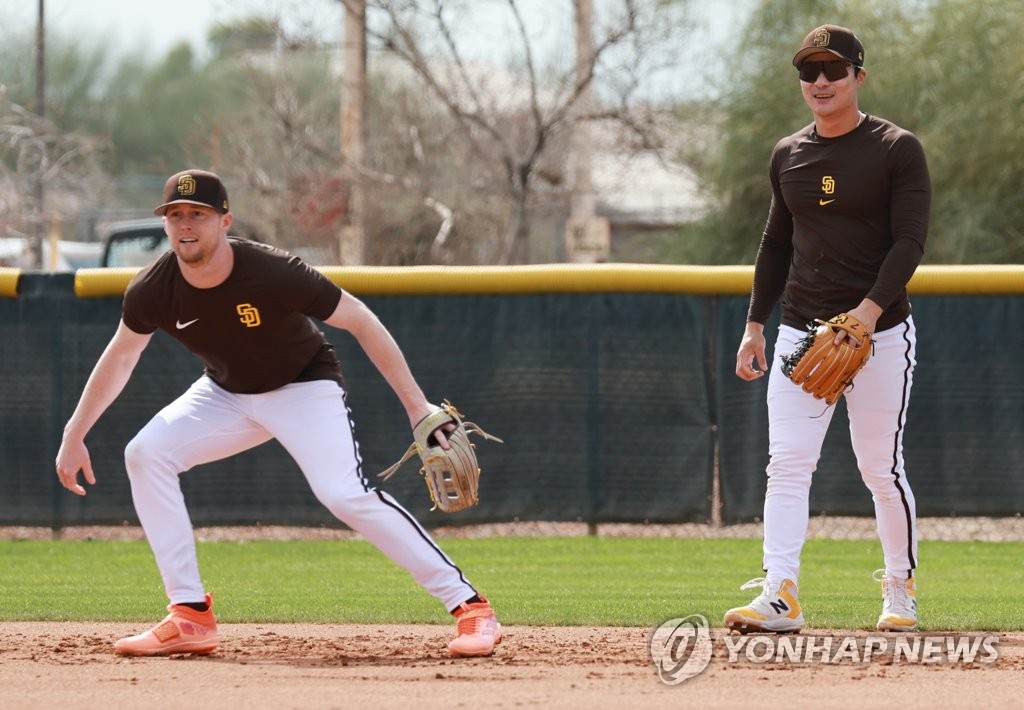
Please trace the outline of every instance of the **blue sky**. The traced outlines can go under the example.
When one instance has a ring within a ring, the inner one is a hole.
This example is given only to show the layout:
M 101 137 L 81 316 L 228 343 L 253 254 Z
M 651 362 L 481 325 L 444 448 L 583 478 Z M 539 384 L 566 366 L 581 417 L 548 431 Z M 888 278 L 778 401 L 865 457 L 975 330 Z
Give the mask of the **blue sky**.
M 45 0 L 46 28 L 64 36 L 109 37 L 112 43 L 127 51 L 143 49 L 154 56 L 158 56 L 182 40 L 201 46 L 208 30 L 218 20 L 241 14 L 238 10 L 247 4 L 236 0 L 89 0 Z M 39 0 L 0 0 L 0 14 L 9 25 L 35 29 Z M 267 3 L 249 1 L 250 7 L 263 7 Z
M 77 36 L 86 40 L 108 38 L 116 52 L 143 52 L 149 57 L 158 58 L 178 42 L 185 41 L 202 51 L 208 30 L 217 22 L 283 8 L 292 8 L 290 18 L 306 15 L 297 21 L 338 23 L 340 32 L 340 8 L 329 0 L 299 2 L 295 0 L 88 0 L 45 0 L 46 28 L 64 37 Z M 729 37 L 737 22 L 742 22 L 753 0 L 691 0 L 691 6 L 700 29 L 686 38 L 681 50 L 694 56 L 693 66 L 707 71 L 707 55 L 698 58 L 702 49 L 719 45 Z M 6 31 L 34 31 L 38 10 L 38 0 L 0 0 L 0 12 Z M 528 14 L 531 2 L 550 9 L 550 3 L 554 1 L 568 4 L 569 0 L 522 0 Z M 702 80 L 695 72 L 682 81 L 696 88 Z

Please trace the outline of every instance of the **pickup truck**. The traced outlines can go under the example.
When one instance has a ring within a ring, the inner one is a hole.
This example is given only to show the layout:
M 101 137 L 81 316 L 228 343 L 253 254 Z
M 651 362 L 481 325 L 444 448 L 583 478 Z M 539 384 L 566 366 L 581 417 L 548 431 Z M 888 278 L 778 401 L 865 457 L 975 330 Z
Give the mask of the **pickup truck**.
M 102 240 L 103 246 L 100 267 L 133 267 L 146 265 L 169 249 L 169 240 L 164 230 L 161 218 L 147 218 L 139 220 L 116 222 L 107 229 Z

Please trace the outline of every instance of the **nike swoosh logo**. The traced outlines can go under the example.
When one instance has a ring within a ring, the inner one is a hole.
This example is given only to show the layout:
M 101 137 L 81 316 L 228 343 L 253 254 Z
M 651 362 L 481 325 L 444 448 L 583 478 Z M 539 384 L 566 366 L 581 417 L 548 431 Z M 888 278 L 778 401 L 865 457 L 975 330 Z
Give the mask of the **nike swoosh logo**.
M 835 201 L 835 199 L 826 200 L 822 199 L 819 199 L 819 205 L 824 206 L 829 204 Z
M 186 328 L 199 320 L 199 317 L 190 321 L 183 323 L 180 320 L 176 322 L 176 328 L 180 330 Z

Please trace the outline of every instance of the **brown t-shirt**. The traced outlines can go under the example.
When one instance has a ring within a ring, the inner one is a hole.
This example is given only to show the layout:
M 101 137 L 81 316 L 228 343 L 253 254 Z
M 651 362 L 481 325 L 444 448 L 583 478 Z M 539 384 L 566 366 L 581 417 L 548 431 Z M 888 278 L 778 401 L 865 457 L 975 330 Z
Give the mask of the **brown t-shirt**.
M 855 130 L 835 138 L 818 137 L 813 124 L 778 142 L 773 152 L 770 173 L 773 195 L 767 223 L 757 254 L 748 320 L 764 324 L 782 297 L 782 323 L 802 329 L 816 318 L 826 319 L 857 306 L 867 296 L 884 309 L 875 329 L 879 331 L 895 326 L 911 313 L 906 286 L 921 260 L 929 226 L 931 184 L 923 147 L 913 134 L 884 119 L 868 116 Z
M 161 328 L 203 360 L 206 374 L 223 388 L 234 393 L 249 394 L 268 392 L 290 383 L 325 379 L 342 383 L 340 365 L 333 347 L 310 317 L 325 320 L 333 313 L 342 296 L 342 290 L 302 260 L 276 248 L 250 241 L 228 238 L 234 253 L 233 269 L 226 280 L 214 288 L 194 288 L 183 278 L 175 255 L 169 251 L 135 276 L 125 292 L 122 317 L 127 328 L 145 335 Z

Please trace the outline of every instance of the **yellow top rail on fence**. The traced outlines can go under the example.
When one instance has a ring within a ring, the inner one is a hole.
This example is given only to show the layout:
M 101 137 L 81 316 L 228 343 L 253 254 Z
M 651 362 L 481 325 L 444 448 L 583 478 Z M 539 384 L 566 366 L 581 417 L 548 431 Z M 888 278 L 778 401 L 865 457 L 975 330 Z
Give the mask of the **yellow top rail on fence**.
M 18 282 L 20 275 L 20 269 L 7 267 L 0 267 L 0 297 L 17 297 Z
M 542 264 L 518 266 L 439 266 L 371 267 L 322 266 L 316 267 L 335 283 L 356 295 L 433 295 L 633 292 L 720 295 L 742 295 L 751 292 L 753 266 L 701 266 L 630 264 Z M 1024 294 L 1024 265 L 920 266 L 907 287 L 912 294 L 937 295 Z M 75 294 L 83 298 L 121 295 L 139 268 L 79 269 L 75 276 Z

